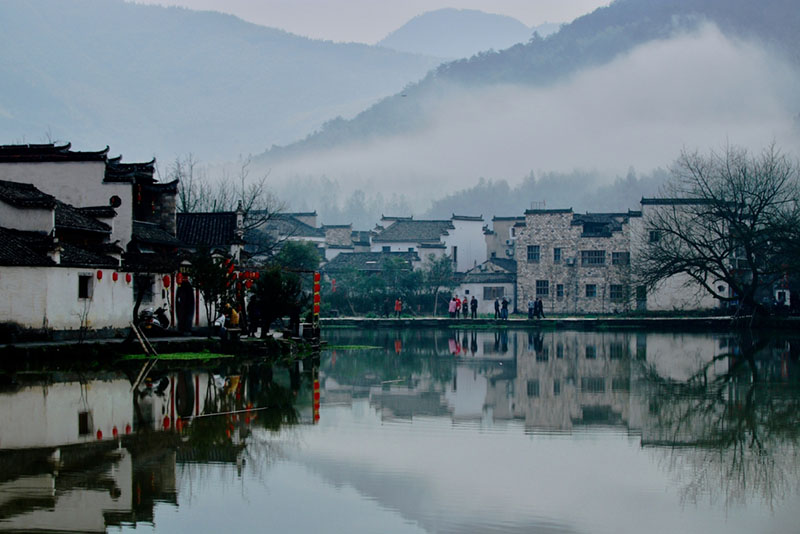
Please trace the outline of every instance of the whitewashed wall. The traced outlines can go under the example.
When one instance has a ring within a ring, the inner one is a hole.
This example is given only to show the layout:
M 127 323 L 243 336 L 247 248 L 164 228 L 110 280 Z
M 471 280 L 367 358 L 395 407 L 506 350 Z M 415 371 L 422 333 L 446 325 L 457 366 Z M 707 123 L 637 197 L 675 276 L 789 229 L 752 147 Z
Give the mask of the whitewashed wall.
M 49 233 L 52 231 L 55 225 L 55 211 L 51 209 L 19 209 L 0 201 L 0 226 L 6 228 L 14 229 L 24 231 L 35 231 Z
M 465 272 L 486 260 L 487 256 L 487 250 L 485 237 L 483 232 L 484 220 L 465 220 L 453 219 L 452 222 L 455 228 L 448 231 L 449 235 L 443 236 L 443 240 L 447 247 L 447 251 L 452 257 L 453 247 L 457 246 L 457 258 L 456 271 L 461 272 Z
M 117 282 L 112 281 L 113 270 L 103 269 L 103 279 L 98 281 L 96 275 L 97 269 L 58 267 L 0 267 L 0 293 L 4 298 L 0 300 L 0 322 L 15 322 L 25 327 L 32 328 L 46 327 L 58 330 L 76 330 L 80 328 L 82 316 L 86 313 L 86 326 L 93 329 L 127 327 L 132 317 L 133 303 L 132 284 L 126 283 L 124 273 L 120 273 Z M 79 278 L 80 274 L 90 274 L 93 278 L 93 295 L 91 299 L 78 299 Z
M 110 197 L 117 195 L 121 200 L 121 206 L 115 209 L 117 213 L 113 226 L 111 241 L 119 240 L 122 247 L 126 247 L 131 238 L 133 214 L 133 189 L 130 183 L 104 183 L 106 163 L 101 161 L 84 162 L 11 163 L 0 165 L 0 179 L 17 182 L 32 184 L 40 190 L 76 207 L 108 206 Z

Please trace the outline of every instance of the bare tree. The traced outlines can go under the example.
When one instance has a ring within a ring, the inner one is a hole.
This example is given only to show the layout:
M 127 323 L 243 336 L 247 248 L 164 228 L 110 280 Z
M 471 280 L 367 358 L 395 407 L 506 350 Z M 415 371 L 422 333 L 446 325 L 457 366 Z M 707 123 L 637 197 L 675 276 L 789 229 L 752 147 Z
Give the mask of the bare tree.
M 696 152 L 683 152 L 672 168 L 672 179 L 666 187 L 664 198 L 654 199 L 646 214 L 635 269 L 639 282 L 651 288 L 673 276 L 684 275 L 720 301 L 737 301 L 747 310 L 755 309 L 759 292 L 784 275 L 789 267 L 786 254 L 797 246 L 797 228 L 800 223 L 798 208 L 798 164 L 771 145 L 758 156 L 751 156 L 745 149 L 729 147 L 721 154 L 712 151 L 707 157 Z

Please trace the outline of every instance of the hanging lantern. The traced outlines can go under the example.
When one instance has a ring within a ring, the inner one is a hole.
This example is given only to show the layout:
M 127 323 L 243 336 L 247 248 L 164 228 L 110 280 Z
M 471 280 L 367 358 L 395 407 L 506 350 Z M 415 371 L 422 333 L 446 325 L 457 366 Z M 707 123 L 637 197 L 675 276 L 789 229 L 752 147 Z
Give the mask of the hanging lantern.
M 164 275 L 162 279 L 164 287 L 167 288 L 169 288 L 171 281 L 171 279 L 169 275 Z
M 130 273 L 126 273 L 125 277 L 126 283 L 130 284 L 132 280 L 132 276 Z
M 117 438 L 119 433 L 117 428 L 115 425 L 112 429 L 112 436 L 115 438 Z
M 260 274 L 257 270 L 257 272 L 255 272 L 254 277 L 255 275 L 255 279 L 259 279 L 260 278 Z
M 127 424 L 125 428 L 125 432 L 126 434 L 130 434 L 132 429 L 130 424 Z
M 115 282 L 117 282 L 119 277 L 118 273 L 116 271 L 112 273 L 112 280 Z
M 247 289 L 249 289 L 251 288 L 253 283 L 252 280 L 247 280 L 245 284 Z
M 184 278 L 182 273 L 180 272 L 179 271 L 176 275 L 175 280 L 177 286 L 178 284 L 178 286 L 182 284 Z
M 98 280 L 102 280 L 103 275 L 103 271 L 102 270 L 98 270 L 96 275 Z
M 103 434 L 102 430 L 97 430 L 96 435 L 97 440 L 102 440 L 103 436 Z

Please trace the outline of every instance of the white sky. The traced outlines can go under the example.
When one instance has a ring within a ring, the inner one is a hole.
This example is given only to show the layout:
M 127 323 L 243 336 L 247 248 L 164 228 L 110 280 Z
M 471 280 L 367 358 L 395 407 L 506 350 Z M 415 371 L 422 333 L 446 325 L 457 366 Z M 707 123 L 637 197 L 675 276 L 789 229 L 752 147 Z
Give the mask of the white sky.
M 279 28 L 302 36 L 335 41 L 351 41 L 372 44 L 380 40 L 415 16 L 425 12 L 447 7 L 478 10 L 511 16 L 531 27 L 546 22 L 568 22 L 601 6 L 609 4 L 609 0 L 136 0 L 137 3 L 181 6 L 197 10 L 210 10 L 228 13 L 257 24 Z

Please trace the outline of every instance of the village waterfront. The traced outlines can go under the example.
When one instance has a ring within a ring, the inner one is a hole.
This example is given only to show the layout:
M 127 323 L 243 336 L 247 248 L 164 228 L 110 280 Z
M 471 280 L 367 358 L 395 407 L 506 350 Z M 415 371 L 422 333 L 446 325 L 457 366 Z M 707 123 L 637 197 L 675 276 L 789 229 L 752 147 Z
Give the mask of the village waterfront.
M 125 360 L 48 369 L 27 368 L 2 375 L 0 413 L 0 532 L 217 532 L 231 529 L 267 532 L 793 532 L 796 526 L 799 492 L 800 337 L 790 331 L 712 332 L 626 328 L 569 329 L 519 323 L 408 328 L 399 322 L 392 327 L 323 326 L 321 351 L 278 361 L 253 356 L 161 361 L 133 388 L 142 360 Z

